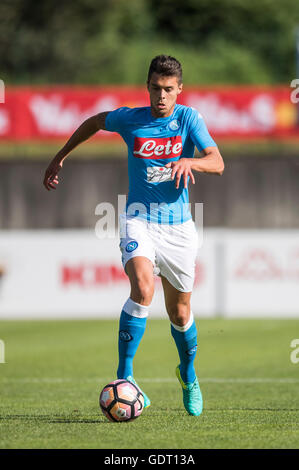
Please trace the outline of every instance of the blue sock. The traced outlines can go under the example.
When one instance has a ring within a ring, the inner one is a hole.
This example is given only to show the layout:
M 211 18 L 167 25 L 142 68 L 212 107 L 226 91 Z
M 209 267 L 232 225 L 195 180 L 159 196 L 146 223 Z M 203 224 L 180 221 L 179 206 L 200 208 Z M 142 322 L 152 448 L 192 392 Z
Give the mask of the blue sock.
M 118 342 L 119 362 L 117 372 L 117 378 L 126 378 L 129 376 L 133 376 L 133 360 L 141 340 L 145 331 L 147 318 L 148 307 L 136 303 L 129 298 L 122 310 L 119 323 L 119 335 Z M 133 316 L 135 315 L 143 315 L 141 316 Z
M 184 331 L 184 327 L 181 327 L 171 324 L 171 333 L 175 341 L 177 349 L 179 354 L 180 360 L 180 371 L 182 379 L 185 383 L 190 382 L 194 382 L 196 375 L 194 367 L 194 360 L 196 355 L 197 349 L 197 330 L 195 322 L 192 315 L 190 319 L 191 326 L 187 325 L 187 329 L 188 330 Z

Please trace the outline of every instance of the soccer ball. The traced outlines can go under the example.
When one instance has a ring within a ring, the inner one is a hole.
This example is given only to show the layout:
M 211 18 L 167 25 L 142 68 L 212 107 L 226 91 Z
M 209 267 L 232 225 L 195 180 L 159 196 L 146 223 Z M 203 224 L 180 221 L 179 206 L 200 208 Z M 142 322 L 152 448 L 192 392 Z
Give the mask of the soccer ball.
M 111 421 L 115 422 L 130 421 L 135 419 L 141 415 L 144 407 L 144 398 L 142 393 L 138 386 L 124 379 L 118 379 L 111 382 L 104 387 L 100 395 L 99 401 L 100 407 L 104 415 Z

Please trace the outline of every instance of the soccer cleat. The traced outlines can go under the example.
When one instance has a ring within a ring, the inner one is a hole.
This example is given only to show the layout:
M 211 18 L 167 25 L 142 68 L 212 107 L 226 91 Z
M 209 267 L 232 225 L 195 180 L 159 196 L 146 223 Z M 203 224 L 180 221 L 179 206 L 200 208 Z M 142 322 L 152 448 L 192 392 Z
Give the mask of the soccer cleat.
M 129 376 L 125 379 L 128 381 L 136 385 L 140 390 L 144 398 L 144 408 L 146 408 L 150 406 L 151 402 L 148 396 L 141 390 L 139 386 L 136 382 L 134 378 L 131 376 Z
M 184 383 L 181 377 L 179 366 L 176 366 L 176 375 L 182 387 L 183 395 L 183 401 L 185 408 L 189 415 L 198 416 L 202 413 L 203 403 L 202 396 L 197 377 L 195 379 L 193 383 Z

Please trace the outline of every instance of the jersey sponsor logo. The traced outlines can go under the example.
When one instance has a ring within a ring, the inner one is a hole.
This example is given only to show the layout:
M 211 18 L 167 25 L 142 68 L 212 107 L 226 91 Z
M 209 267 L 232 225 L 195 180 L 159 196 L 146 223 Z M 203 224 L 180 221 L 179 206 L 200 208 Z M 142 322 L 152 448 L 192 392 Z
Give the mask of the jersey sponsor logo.
M 171 181 L 172 168 L 160 167 L 155 166 L 157 167 L 147 167 L 147 181 L 153 183 L 169 181 Z
M 134 143 L 134 149 L 133 154 L 138 158 L 160 159 L 171 158 L 179 157 L 182 152 L 182 140 L 181 136 L 172 136 L 174 137 L 158 138 L 146 138 L 136 137 Z
M 135 250 L 138 246 L 138 242 L 134 240 L 133 240 L 129 242 L 128 243 L 126 246 L 126 251 L 130 253 L 131 252 Z

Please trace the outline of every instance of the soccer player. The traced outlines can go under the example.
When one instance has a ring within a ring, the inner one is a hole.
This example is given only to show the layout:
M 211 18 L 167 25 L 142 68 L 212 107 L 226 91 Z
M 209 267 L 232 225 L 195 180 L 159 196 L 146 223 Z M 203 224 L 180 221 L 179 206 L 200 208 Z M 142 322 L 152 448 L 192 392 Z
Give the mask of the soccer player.
M 133 360 L 144 333 L 154 291 L 154 274 L 158 273 L 161 277 L 167 311 L 171 324 L 171 332 L 177 348 L 180 362 L 176 369 L 176 375 L 181 385 L 185 409 L 191 415 L 200 416 L 203 407 L 202 396 L 194 366 L 197 347 L 197 330 L 190 304 L 194 278 L 195 259 L 197 252 L 197 233 L 188 205 L 188 182 L 196 183 L 192 172 L 222 174 L 224 165 L 219 149 L 209 133 L 201 115 L 193 108 L 177 104 L 177 98 L 183 89 L 181 64 L 173 57 L 162 55 L 153 58 L 149 68 L 147 83 L 150 101 L 150 107 L 131 108 L 125 107 L 97 114 L 84 121 L 54 158 L 45 172 L 44 185 L 48 190 L 54 189 L 58 183 L 58 174 L 67 155 L 78 145 L 100 130 L 105 130 L 119 133 L 128 147 L 129 188 L 126 211 L 120 218 L 120 246 L 123 266 L 130 280 L 131 292 L 120 314 L 118 344 L 119 358 L 117 376 L 136 383 L 133 374 Z M 150 400 L 144 392 L 145 407 L 150 406 Z M 195 145 L 202 157 L 194 158 Z

